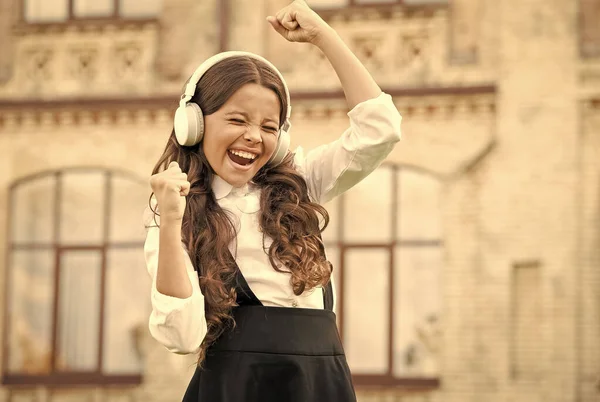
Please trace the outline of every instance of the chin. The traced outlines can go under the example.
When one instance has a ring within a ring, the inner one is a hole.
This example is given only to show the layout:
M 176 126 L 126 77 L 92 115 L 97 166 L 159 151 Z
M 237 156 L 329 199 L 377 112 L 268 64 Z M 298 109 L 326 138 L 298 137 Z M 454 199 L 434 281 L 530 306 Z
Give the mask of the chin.
M 231 180 L 225 180 L 230 184 L 235 187 L 241 187 L 248 183 L 251 179 L 246 179 L 234 178 Z
M 254 172 L 250 173 L 249 171 L 248 174 L 230 173 L 221 178 L 225 179 L 224 180 L 230 184 L 235 187 L 240 187 L 246 184 L 251 181 L 255 174 Z

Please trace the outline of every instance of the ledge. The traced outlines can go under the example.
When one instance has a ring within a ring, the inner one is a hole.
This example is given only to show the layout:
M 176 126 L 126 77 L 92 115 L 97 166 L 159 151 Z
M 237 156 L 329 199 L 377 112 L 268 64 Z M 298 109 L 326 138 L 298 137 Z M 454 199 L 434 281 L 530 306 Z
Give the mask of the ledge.
M 141 107 L 152 108 L 176 108 L 178 104 L 180 95 L 178 94 L 129 98 L 104 98 L 100 97 L 57 99 L 0 99 L 0 111 L 6 110 L 41 109 L 49 110 L 62 109 L 86 110 L 93 109 L 101 109 L 106 110 Z M 443 96 L 458 95 L 474 95 L 495 94 L 497 90 L 495 85 L 466 86 L 430 87 L 382 87 L 383 91 L 393 96 L 403 97 Z M 291 91 L 291 101 L 329 100 L 344 99 L 343 89 L 328 91 Z
M 431 391 L 439 388 L 440 384 L 440 380 L 437 378 L 410 378 L 394 377 L 390 375 L 353 375 L 353 380 L 358 390 L 371 390 L 379 388 L 385 389 L 394 388 L 409 391 Z
M 469 95 L 496 94 L 496 85 L 490 84 L 489 85 L 467 86 L 451 86 L 429 87 L 383 87 L 382 90 L 392 96 L 403 97 L 443 96 L 444 95 Z M 292 100 L 316 100 L 339 99 L 344 99 L 344 94 L 342 89 L 330 91 L 292 91 L 291 96 Z
M 1 383 L 4 385 L 21 386 L 32 385 L 38 386 L 43 385 L 54 387 L 68 387 L 78 385 L 101 385 L 105 386 L 114 385 L 140 385 L 142 382 L 142 375 L 105 375 L 94 373 L 54 373 L 56 374 L 40 375 L 8 374 L 3 374 Z
M 352 4 L 347 6 L 332 8 L 316 7 L 312 9 L 324 19 L 329 20 L 335 18 L 339 18 L 344 20 L 353 19 L 358 16 L 370 18 L 390 18 L 397 15 L 431 17 L 439 10 L 444 10 L 449 8 L 449 1 L 445 1 L 419 4 L 407 4 L 402 1 L 394 3 L 385 2 L 375 3 Z
M 0 99 L 0 128 L 28 125 L 41 125 L 46 126 L 55 124 L 82 125 L 106 123 L 111 124 L 121 124 L 134 123 L 142 121 L 149 122 L 165 121 L 171 119 L 178 105 L 179 94 L 130 98 L 99 98 L 39 99 Z M 494 97 L 497 90 L 494 84 L 465 87 L 435 87 L 419 88 L 383 87 L 383 91 L 394 97 L 397 104 L 402 105 L 403 115 L 410 116 L 423 114 L 431 117 L 437 114 L 452 115 L 464 111 L 468 113 L 494 113 L 496 103 L 488 97 Z M 337 113 L 346 113 L 343 90 L 329 91 L 291 91 L 291 97 L 298 118 L 310 118 L 314 114 L 327 116 Z M 458 101 L 452 97 L 464 98 L 464 101 Z M 477 99 L 484 95 L 483 101 Z
M 179 101 L 179 94 L 175 94 L 168 96 L 153 96 L 130 98 L 99 97 L 79 98 L 51 99 L 0 99 L 0 111 L 34 111 L 74 110 L 76 111 L 83 110 L 89 111 L 100 110 L 115 110 L 132 109 L 140 107 L 152 109 L 173 108 L 174 111 L 177 106 Z
M 134 29 L 139 30 L 149 26 L 158 26 L 158 19 L 154 18 L 136 19 L 131 19 L 109 17 L 105 18 L 76 19 L 57 22 L 37 23 L 30 23 L 22 21 L 16 24 L 13 28 L 13 33 L 18 36 L 33 34 L 57 33 L 70 32 L 101 32 L 107 29 L 115 28 L 118 30 L 123 30 Z

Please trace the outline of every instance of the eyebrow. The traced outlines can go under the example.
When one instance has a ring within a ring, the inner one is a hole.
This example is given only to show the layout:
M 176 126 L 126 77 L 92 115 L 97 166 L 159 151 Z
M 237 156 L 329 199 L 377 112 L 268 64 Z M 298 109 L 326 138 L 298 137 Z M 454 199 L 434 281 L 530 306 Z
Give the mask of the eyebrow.
M 245 117 L 246 119 L 250 119 L 249 115 L 245 112 L 241 111 L 235 111 L 235 110 L 225 114 L 225 116 L 236 115 L 241 115 Z M 276 124 L 278 124 L 277 121 L 274 120 L 270 118 L 265 118 L 264 120 L 268 122 L 272 122 Z

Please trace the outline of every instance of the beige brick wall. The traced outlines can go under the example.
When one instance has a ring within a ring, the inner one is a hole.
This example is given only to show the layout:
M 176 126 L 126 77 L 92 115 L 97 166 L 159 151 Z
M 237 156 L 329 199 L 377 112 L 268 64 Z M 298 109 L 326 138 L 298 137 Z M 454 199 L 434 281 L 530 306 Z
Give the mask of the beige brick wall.
M 598 302 L 600 294 L 600 272 L 598 268 L 600 261 L 600 250 L 598 246 L 600 233 L 600 210 L 598 206 L 600 202 L 600 170 L 598 166 L 600 147 L 600 108 L 584 101 L 580 105 L 580 115 L 583 120 L 580 127 L 581 141 L 581 169 L 580 224 L 581 235 L 580 242 L 580 260 L 581 272 L 577 279 L 580 291 L 579 296 L 580 311 L 577 317 L 577 323 L 580 334 L 578 338 L 577 351 L 579 359 L 580 391 L 583 400 L 591 399 L 599 394 L 600 383 L 600 362 L 597 358 L 600 351 L 600 329 L 597 324 L 596 319 L 600 311 L 600 306 Z

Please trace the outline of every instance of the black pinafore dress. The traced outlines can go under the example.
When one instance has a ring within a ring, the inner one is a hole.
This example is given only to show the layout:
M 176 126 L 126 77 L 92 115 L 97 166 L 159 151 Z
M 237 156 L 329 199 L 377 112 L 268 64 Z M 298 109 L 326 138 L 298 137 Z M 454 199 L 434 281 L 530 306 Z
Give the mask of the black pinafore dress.
M 209 348 L 202 368 L 197 368 L 183 398 L 183 402 L 355 402 L 356 398 L 349 369 L 337 328 L 335 314 L 332 310 L 333 296 L 331 282 L 323 291 L 325 309 L 265 307 L 254 294 L 236 264 L 237 304 L 232 313 L 236 323 L 235 328 L 225 333 Z

